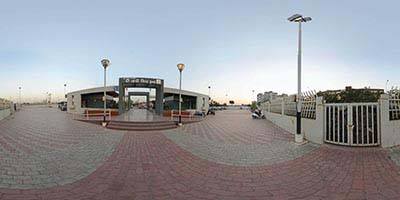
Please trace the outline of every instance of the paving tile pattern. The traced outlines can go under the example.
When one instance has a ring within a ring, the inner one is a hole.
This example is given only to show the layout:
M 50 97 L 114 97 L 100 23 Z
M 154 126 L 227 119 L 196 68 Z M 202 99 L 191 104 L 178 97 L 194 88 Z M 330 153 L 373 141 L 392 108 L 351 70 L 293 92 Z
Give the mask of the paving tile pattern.
M 384 150 L 378 149 L 353 149 L 324 146 L 297 159 L 275 165 L 255 167 L 244 167 L 230 166 L 207 161 L 196 156 L 176 145 L 162 134 L 155 132 L 146 134 L 132 132 L 125 135 L 118 148 L 104 165 L 87 177 L 74 183 L 47 189 L 37 190 L 8 190 L 0 189 L 0 199 L 128 199 L 172 199 L 176 200 L 185 199 L 285 199 L 400 199 L 399 187 L 400 183 L 399 167 L 394 164 L 387 156 Z
M 44 188 L 71 183 L 83 178 L 94 171 L 106 161 L 106 159 L 115 149 L 124 133 L 107 130 L 95 125 L 72 120 L 70 116 L 63 112 L 53 108 L 24 108 L 21 112 L 17 113 L 13 118 L 0 121 L 0 188 L 16 188 L 21 189 Z
M 293 135 L 285 131 L 266 120 L 257 120 L 251 119 L 251 114 L 249 111 L 237 110 L 228 110 L 221 112 L 217 112 L 217 116 L 209 116 L 201 123 L 188 124 L 182 128 L 165 131 L 165 135 L 176 144 L 195 155 L 207 160 L 219 163 L 237 166 L 264 166 L 284 162 L 298 158 L 318 148 L 318 145 L 308 143 L 304 145 L 295 145 L 292 141 Z
M 281 141 L 293 141 L 293 135 L 276 126 L 267 120 L 252 120 L 250 111 L 244 110 L 227 110 L 225 111 L 217 111 L 216 116 L 209 116 L 200 123 L 190 124 L 182 128 L 183 131 L 209 140 L 225 143 L 238 144 L 268 144 L 274 141 L 280 140 Z
M 218 141 L 206 139 L 197 135 L 193 135 L 180 129 L 171 130 L 165 131 L 165 136 L 179 146 L 195 155 L 207 160 L 218 163 L 236 166 L 265 166 L 284 162 L 298 158 L 318 148 L 319 145 L 308 143 L 304 145 L 297 145 L 290 141 L 282 140 L 275 140 L 270 143 L 253 144 L 243 143 L 226 143 Z

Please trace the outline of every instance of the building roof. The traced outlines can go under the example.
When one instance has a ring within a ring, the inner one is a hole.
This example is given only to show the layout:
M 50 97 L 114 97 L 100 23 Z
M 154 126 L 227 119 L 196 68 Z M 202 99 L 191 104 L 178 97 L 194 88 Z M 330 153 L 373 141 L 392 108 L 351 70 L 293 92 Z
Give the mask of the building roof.
M 95 87 L 97 88 L 92 88 L 81 90 L 69 92 L 67 95 L 81 94 L 85 94 L 100 93 L 104 91 L 104 87 Z M 118 90 L 119 86 L 107 86 L 106 89 L 108 95 L 114 96 L 114 95 L 118 96 Z M 181 90 L 181 92 L 183 95 L 194 96 L 209 96 L 207 95 L 203 94 L 185 90 Z M 170 93 L 177 94 L 179 93 L 179 89 L 164 87 L 164 93 Z

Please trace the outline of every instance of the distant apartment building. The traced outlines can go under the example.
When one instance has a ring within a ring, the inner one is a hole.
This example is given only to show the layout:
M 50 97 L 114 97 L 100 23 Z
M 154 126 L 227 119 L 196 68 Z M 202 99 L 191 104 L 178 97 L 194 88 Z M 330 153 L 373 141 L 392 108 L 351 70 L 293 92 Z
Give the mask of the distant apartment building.
M 261 103 L 274 100 L 275 99 L 281 95 L 278 95 L 278 93 L 271 91 L 266 92 L 257 94 L 257 103 Z

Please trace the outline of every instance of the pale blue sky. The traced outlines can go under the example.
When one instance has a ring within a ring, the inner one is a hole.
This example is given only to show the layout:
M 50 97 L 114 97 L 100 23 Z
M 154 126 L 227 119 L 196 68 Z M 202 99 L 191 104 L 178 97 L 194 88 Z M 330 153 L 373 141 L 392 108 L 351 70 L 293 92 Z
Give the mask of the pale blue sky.
M 150 1 L 87 1 L 82 0 L 54 1 L 23 1 L 3 1 L 0 10 L 0 64 L 1 74 L 0 97 L 16 99 L 18 95 L 18 85 L 23 87 L 23 99 L 28 100 L 44 99 L 46 91 L 55 94 L 55 99 L 62 96 L 64 83 L 68 83 L 68 91 L 88 88 L 102 85 L 102 68 L 99 61 L 103 58 L 109 58 L 113 64 L 109 69 L 109 84 L 117 84 L 118 78 L 122 76 L 156 77 L 163 78 L 168 87 L 178 87 L 178 71 L 175 66 L 179 62 L 183 62 L 188 66 L 184 71 L 183 89 L 191 90 L 208 94 L 208 84 L 212 87 L 212 97 L 223 102 L 226 95 L 241 104 L 251 101 L 253 88 L 257 93 L 267 90 L 288 93 L 296 93 L 296 83 L 297 25 L 290 23 L 285 19 L 296 12 L 312 17 L 313 21 L 303 26 L 303 88 L 320 90 L 344 88 L 347 84 L 356 87 L 370 86 L 384 88 L 387 79 L 391 80 L 388 85 L 400 85 L 400 47 L 400 28 L 397 15 L 400 4 L 396 1 L 316 1 L 216 0 L 192 1 L 188 0 Z

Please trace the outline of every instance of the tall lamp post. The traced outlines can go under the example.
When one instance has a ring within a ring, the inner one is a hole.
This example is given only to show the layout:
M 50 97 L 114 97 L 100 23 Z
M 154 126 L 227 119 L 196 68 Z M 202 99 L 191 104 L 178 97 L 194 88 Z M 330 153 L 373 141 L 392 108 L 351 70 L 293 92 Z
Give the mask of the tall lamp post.
M 21 91 L 22 87 L 19 87 L 19 103 L 21 107 Z
M 48 99 L 48 107 L 51 107 L 51 93 L 49 93 L 48 96 L 49 96 Z
M 178 125 L 181 126 L 182 126 L 182 122 L 181 109 L 181 105 L 182 101 L 181 92 L 182 76 L 182 72 L 185 66 L 183 63 L 179 63 L 178 65 L 177 63 L 177 67 L 180 73 L 179 89 L 179 110 Z
M 107 125 L 106 120 L 106 70 L 109 65 L 110 67 L 110 61 L 108 59 L 104 59 L 100 61 L 102 62 L 101 63 L 104 69 L 104 85 L 103 104 L 104 108 L 103 113 L 103 120 L 102 124 L 104 128 Z
M 211 93 L 210 90 L 211 92 L 211 86 L 208 86 L 209 94 L 209 106 L 211 103 L 211 95 L 210 97 Z
M 66 90 L 67 84 L 64 84 L 64 98 L 66 98 Z
M 255 90 L 252 90 L 252 95 L 253 93 L 252 98 L 253 100 L 251 101 L 255 101 L 254 98 L 255 100 L 254 92 L 255 94 Z
M 388 92 L 387 85 L 388 87 L 389 80 L 387 80 L 386 83 L 385 88 L 385 92 Z
M 307 22 L 312 20 L 312 18 L 310 17 L 304 17 L 300 14 L 296 14 L 292 16 L 287 19 L 291 22 L 297 22 L 299 26 L 298 35 L 298 82 L 297 103 L 297 112 L 296 117 L 297 125 L 295 137 L 295 142 L 298 143 L 302 143 L 303 141 L 303 137 L 301 133 L 301 108 L 302 104 L 301 89 L 301 41 L 302 33 L 301 26 L 302 22 Z

